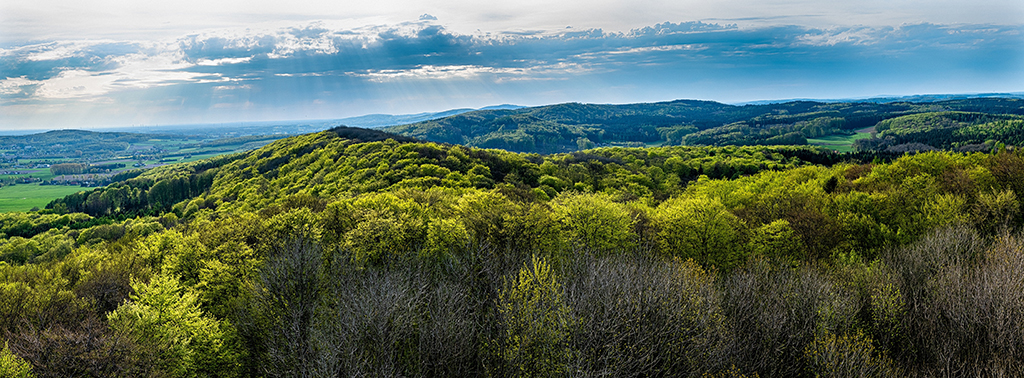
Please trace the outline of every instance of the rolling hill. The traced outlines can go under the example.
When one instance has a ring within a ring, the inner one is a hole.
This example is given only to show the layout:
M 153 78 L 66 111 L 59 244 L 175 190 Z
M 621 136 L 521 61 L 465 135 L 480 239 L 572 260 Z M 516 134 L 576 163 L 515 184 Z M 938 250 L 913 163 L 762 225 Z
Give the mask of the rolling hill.
M 992 114 L 1024 114 L 1024 100 L 1007 98 L 975 98 L 919 103 L 902 102 L 884 103 L 825 103 L 805 101 L 737 106 L 708 101 L 680 100 L 672 102 L 612 105 L 570 103 L 518 109 L 472 111 L 439 119 L 385 128 L 390 132 L 430 141 L 521 152 L 553 153 L 574 151 L 599 146 L 640 146 L 656 144 L 679 145 L 764 145 L 807 144 L 806 139 L 850 134 L 889 118 L 935 111 L 965 111 Z
M 156 168 L 107 186 L 69 195 L 36 212 L 0 214 L 0 368 L 43 376 L 363 376 L 383 372 L 397 376 L 915 376 L 979 376 L 991 371 L 1024 372 L 1024 307 L 1019 299 L 1024 286 L 1024 216 L 1016 193 L 1024 193 L 1024 151 L 934 152 L 900 155 L 844 154 L 813 146 L 713 146 L 607 147 L 545 155 L 422 141 L 376 130 L 341 127 L 277 140 L 256 150 Z M 495 110 L 501 117 L 600 121 L 640 117 L 620 108 L 571 104 L 538 111 Z M 683 103 L 673 117 L 717 107 L 723 120 L 738 108 L 712 103 Z M 798 103 L 798 122 L 816 119 L 817 105 Z M 966 121 L 988 117 L 955 113 L 919 116 Z M 895 118 L 887 126 L 916 125 L 918 120 Z

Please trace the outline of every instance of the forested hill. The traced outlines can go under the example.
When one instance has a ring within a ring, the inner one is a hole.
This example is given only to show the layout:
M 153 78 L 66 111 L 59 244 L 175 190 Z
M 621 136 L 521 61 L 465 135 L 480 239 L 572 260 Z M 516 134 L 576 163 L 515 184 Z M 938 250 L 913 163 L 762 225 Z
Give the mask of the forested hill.
M 0 149 L 4 149 L 7 155 L 41 153 L 46 157 L 79 156 L 101 156 L 112 153 L 124 152 L 134 145 L 156 138 L 167 138 L 167 135 L 118 132 L 96 132 L 81 130 L 56 130 L 43 133 L 28 135 L 6 136 L 0 136 Z
M 156 168 L 119 183 L 58 199 L 41 212 L 0 214 L 0 376 L 36 377 L 97 376 L 109 377 L 474 376 L 521 377 L 569 376 L 796 377 L 984 376 L 993 372 L 1017 377 L 1024 369 L 1024 240 L 1019 193 L 1024 193 L 1024 150 L 903 154 L 890 161 L 805 146 L 609 147 L 547 155 L 424 142 L 372 130 L 338 128 L 279 140 L 254 151 Z
M 917 113 L 940 111 L 967 111 L 994 114 L 1024 114 L 1024 101 L 1019 99 L 986 98 L 917 103 L 826 103 L 799 101 L 775 104 L 734 106 L 710 101 L 682 100 L 667 102 L 618 105 L 605 105 L 572 103 L 510 110 L 487 110 L 470 112 L 440 119 L 386 128 L 389 131 L 430 141 L 523 152 L 549 153 L 574 151 L 604 145 L 637 146 L 654 143 L 697 145 L 725 145 L 806 144 L 806 139 L 832 134 L 851 133 L 855 130 L 873 126 L 881 120 Z
M 1007 114 L 991 114 L 976 112 L 945 112 L 930 112 L 897 117 L 880 122 L 876 127 L 877 134 L 871 138 L 856 141 L 859 150 L 882 150 L 893 152 L 932 150 L 988 151 L 1005 145 L 1020 146 L 1024 145 L 1024 116 Z

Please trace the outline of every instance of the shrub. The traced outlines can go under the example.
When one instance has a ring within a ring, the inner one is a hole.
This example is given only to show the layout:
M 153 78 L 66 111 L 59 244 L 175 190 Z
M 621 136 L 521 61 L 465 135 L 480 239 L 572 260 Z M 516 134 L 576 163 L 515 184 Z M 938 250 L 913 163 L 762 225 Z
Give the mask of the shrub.
M 818 377 L 894 377 L 900 375 L 893 362 L 874 349 L 871 339 L 860 333 L 839 336 L 828 331 L 822 331 L 804 351 L 804 356 L 809 366 L 809 374 Z
M 856 311 L 850 294 L 832 283 L 815 269 L 807 266 L 793 267 L 786 265 L 776 265 L 764 259 L 752 259 L 745 267 L 725 277 L 722 288 L 724 297 L 722 306 L 732 337 L 727 348 L 731 361 L 743 371 L 757 372 L 765 376 L 797 376 L 805 370 L 804 350 L 813 342 L 818 329 L 824 328 L 834 332 L 846 332 Z

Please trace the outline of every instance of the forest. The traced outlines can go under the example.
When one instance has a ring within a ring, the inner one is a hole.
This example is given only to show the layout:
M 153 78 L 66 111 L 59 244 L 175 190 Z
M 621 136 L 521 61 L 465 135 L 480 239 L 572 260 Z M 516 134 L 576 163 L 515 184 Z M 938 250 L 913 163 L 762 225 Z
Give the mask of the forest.
M 907 154 L 880 151 L 844 154 L 812 146 L 610 147 L 547 155 L 433 143 L 372 130 L 342 127 L 280 140 L 253 151 L 131 173 L 115 184 L 63 197 L 37 212 L 0 214 L 0 375 L 17 377 L 454 376 L 707 376 L 711 377 L 1014 376 L 1024 374 L 1024 218 L 1016 192 L 1024 194 L 1024 152 L 1006 147 L 979 152 L 935 151 Z
M 857 147 L 861 150 L 884 150 L 892 152 L 950 149 L 962 151 L 988 151 L 1008 145 L 1017 146 L 1024 144 L 1024 116 L 1016 115 L 996 115 L 974 112 L 929 112 L 888 119 L 878 123 L 875 127 L 877 134 L 874 138 L 857 141 Z
M 915 103 L 911 102 L 842 102 L 830 103 L 803 101 L 738 106 L 709 101 L 681 100 L 669 102 L 611 105 L 570 103 L 515 109 L 480 110 L 411 124 L 387 127 L 387 131 L 428 141 L 533 153 L 563 153 L 599 147 L 640 147 L 654 145 L 720 146 L 735 145 L 805 145 L 809 139 L 833 135 L 850 135 L 861 129 L 871 128 L 881 121 L 918 116 L 928 113 L 949 114 L 978 113 L 970 119 L 1019 120 L 1024 113 L 1024 100 L 1009 98 L 977 98 Z M 919 141 L 895 137 L 895 141 L 878 134 L 883 143 L 866 144 L 860 150 L 885 150 L 889 147 Z M 975 139 L 956 136 L 957 146 L 975 143 Z M 974 136 L 1000 141 L 1003 135 L 976 136 L 977 132 L 967 132 Z M 956 128 L 947 122 L 934 125 L 943 128 Z M 894 151 L 907 150 L 897 146 Z M 949 148 L 945 145 L 933 148 Z

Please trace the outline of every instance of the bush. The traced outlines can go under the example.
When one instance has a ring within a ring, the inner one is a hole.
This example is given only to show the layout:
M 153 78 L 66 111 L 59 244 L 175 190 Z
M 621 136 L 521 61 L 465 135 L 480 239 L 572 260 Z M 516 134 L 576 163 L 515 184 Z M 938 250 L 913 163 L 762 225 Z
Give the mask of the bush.
M 856 309 L 852 296 L 840 287 L 834 285 L 814 268 L 805 266 L 795 268 L 788 265 L 776 265 L 764 259 L 752 259 L 745 267 L 725 277 L 722 288 L 724 297 L 722 306 L 732 337 L 727 348 L 731 361 L 743 371 L 756 372 L 765 376 L 797 376 L 806 370 L 805 350 L 812 344 L 819 329 L 824 329 L 841 334 L 849 331 Z
M 873 346 L 871 339 L 860 333 L 839 336 L 827 331 L 822 331 L 805 350 L 804 357 L 807 361 L 809 366 L 809 374 L 818 377 L 894 377 L 900 375 L 893 362 L 884 356 L 880 356 Z

